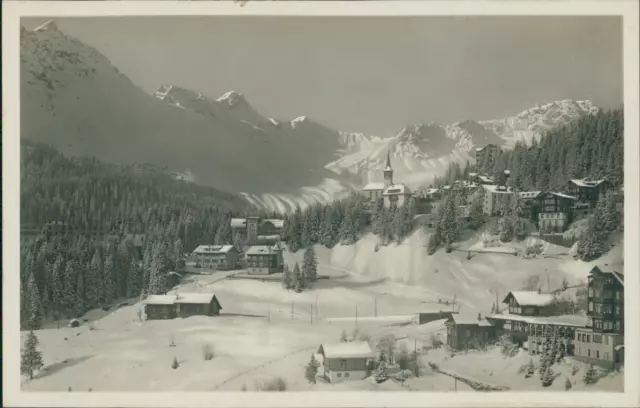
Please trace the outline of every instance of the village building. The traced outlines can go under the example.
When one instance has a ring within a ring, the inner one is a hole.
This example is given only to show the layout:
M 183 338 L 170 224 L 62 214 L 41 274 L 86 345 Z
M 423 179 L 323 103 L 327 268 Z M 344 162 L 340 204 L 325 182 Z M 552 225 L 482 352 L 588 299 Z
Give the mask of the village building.
M 229 270 L 236 269 L 239 265 L 240 254 L 237 248 L 233 245 L 199 245 L 193 252 L 193 257 L 196 263 L 195 266 L 206 270 Z
M 317 352 L 321 359 L 321 365 L 326 379 L 332 383 L 348 380 L 360 380 L 365 378 L 371 374 L 371 363 L 375 358 L 375 354 L 367 342 L 356 341 L 334 344 L 321 344 Z
M 454 314 L 446 321 L 445 325 L 447 328 L 447 344 L 450 349 L 456 350 L 460 350 L 472 348 L 479 348 L 496 341 L 496 329 L 488 320 L 479 314 L 476 318 L 470 317 L 465 317 L 458 314 Z
M 204 316 L 218 316 L 222 308 L 215 294 L 211 293 L 178 293 L 173 303 L 176 305 L 176 315 L 179 317 L 187 317 L 199 315 Z
M 144 302 L 145 313 L 148 320 L 161 320 L 172 319 L 178 317 L 188 317 L 197 315 L 208 316 L 218 316 L 222 308 L 215 294 L 211 293 L 181 293 L 169 295 L 151 295 L 146 298 Z
M 588 213 L 595 209 L 598 201 L 607 191 L 611 184 L 605 179 L 595 180 L 584 179 L 573 179 L 568 182 L 565 189 L 565 193 L 576 198 L 575 207 L 576 214 L 583 214 Z
M 147 320 L 155 320 L 172 319 L 177 316 L 175 302 L 176 295 L 149 295 L 144 302 L 144 307 L 147 318 Z
M 570 196 L 562 193 L 552 192 L 545 192 L 538 195 L 535 199 L 538 216 L 538 226 L 539 230 L 547 232 L 564 232 L 573 220 L 576 197 Z
M 529 316 L 513 314 L 494 314 L 486 318 L 496 329 L 496 333 L 498 336 L 506 334 L 516 343 L 528 350 L 530 354 L 537 354 L 543 351 L 544 345 L 548 336 L 552 336 L 555 334 L 566 354 L 573 355 L 574 351 L 574 338 L 576 331 L 582 328 L 587 324 L 587 316 L 575 315 L 541 316 Z
M 476 165 L 488 159 L 495 157 L 500 147 L 494 144 L 493 144 L 489 144 L 482 147 L 476 148 L 475 153 L 475 159 Z
M 520 215 L 535 222 L 539 221 L 538 220 L 538 204 L 536 200 L 542 193 L 542 191 L 525 191 L 517 193 L 520 200 L 521 204 L 521 211 Z
M 510 209 L 513 201 L 514 193 L 509 187 L 483 184 L 481 189 L 479 189 L 473 194 L 478 194 L 482 197 L 483 207 L 483 213 L 490 216 L 501 215 Z
M 280 258 L 282 255 L 282 251 L 273 246 L 265 245 L 255 245 L 248 248 L 249 249 L 245 252 L 246 260 L 246 267 L 249 275 L 267 275 L 280 272 L 283 264 Z
M 244 245 L 249 245 L 247 246 L 258 244 L 259 237 L 271 237 L 276 236 L 281 237 L 284 226 L 284 220 L 280 219 L 262 219 L 258 217 L 249 217 L 245 218 L 232 218 L 230 224 L 234 237 L 238 237 Z
M 395 184 L 393 178 L 393 171 L 390 160 L 390 154 L 387 153 L 386 163 L 383 172 L 383 182 L 373 182 L 369 183 L 363 188 L 362 192 L 370 201 L 371 208 L 375 208 L 381 201 L 385 208 L 395 207 L 396 208 L 409 204 L 414 196 L 410 188 L 403 184 Z
M 510 314 L 526 316 L 549 316 L 554 314 L 553 304 L 554 302 L 554 296 L 551 294 L 542 293 L 537 291 L 510 291 L 506 296 L 502 303 L 508 305 L 508 310 Z
M 575 332 L 576 358 L 582 361 L 589 362 L 611 369 L 618 367 L 624 363 L 624 277 L 623 273 L 606 265 L 593 267 L 588 276 L 587 293 L 587 310 L 588 322 L 587 326 Z

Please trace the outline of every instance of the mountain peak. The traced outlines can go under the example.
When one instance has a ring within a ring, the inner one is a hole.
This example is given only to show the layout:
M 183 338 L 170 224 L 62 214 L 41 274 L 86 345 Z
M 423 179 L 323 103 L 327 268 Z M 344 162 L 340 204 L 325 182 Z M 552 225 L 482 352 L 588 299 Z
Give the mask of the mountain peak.
M 295 129 L 297 127 L 304 123 L 308 123 L 309 121 L 309 119 L 305 116 L 300 116 L 290 121 L 291 127 Z
M 247 104 L 247 102 L 243 94 L 235 91 L 229 91 L 219 97 L 216 101 L 219 103 L 231 108 L 235 107 L 240 105 Z
M 41 25 L 37 27 L 33 30 L 34 32 L 45 31 L 50 31 L 54 32 L 55 31 L 59 31 L 59 29 L 56 23 L 52 20 L 48 20 L 48 21 Z

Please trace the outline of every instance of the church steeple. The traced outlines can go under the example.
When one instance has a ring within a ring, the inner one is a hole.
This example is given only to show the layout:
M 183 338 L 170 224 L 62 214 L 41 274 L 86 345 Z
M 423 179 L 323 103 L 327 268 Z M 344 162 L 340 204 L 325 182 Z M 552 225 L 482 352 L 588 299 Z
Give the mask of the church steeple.
M 393 170 L 391 166 L 390 157 L 390 153 L 388 150 L 387 155 L 385 167 L 383 171 L 385 187 L 387 187 L 393 184 Z

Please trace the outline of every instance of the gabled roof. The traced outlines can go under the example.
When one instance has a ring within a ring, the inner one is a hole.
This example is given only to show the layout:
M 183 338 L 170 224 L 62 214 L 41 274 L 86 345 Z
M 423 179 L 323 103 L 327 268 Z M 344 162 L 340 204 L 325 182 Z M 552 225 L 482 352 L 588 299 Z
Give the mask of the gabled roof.
M 606 181 L 606 179 L 594 180 L 589 180 L 585 178 L 581 179 L 572 179 L 569 181 L 580 187 L 596 187 L 598 186 L 605 181 Z
M 487 318 L 482 317 L 478 318 L 471 315 L 452 314 L 448 321 L 456 324 L 457 325 L 470 325 L 484 327 L 488 327 L 492 326 L 490 322 L 485 319 Z
M 510 187 L 503 186 L 489 185 L 482 185 L 482 188 L 487 191 L 492 193 L 499 194 L 512 194 L 513 192 Z
M 406 186 L 403 184 L 393 184 L 395 185 L 391 185 L 384 191 L 383 195 L 387 196 L 390 195 L 396 195 L 411 194 L 411 190 Z
M 175 295 L 149 295 L 144 301 L 145 304 L 164 305 L 173 305 L 176 299 Z
M 232 218 L 230 224 L 231 228 L 246 228 L 247 218 Z M 280 229 L 284 227 L 284 220 L 280 219 L 264 219 L 259 222 L 260 225 L 265 224 L 263 223 L 269 222 L 275 226 L 276 228 Z M 257 218 L 256 216 L 252 218 Z
M 558 197 L 563 198 L 574 200 L 578 200 L 577 199 L 576 197 L 565 194 L 558 192 L 552 192 L 550 191 L 545 193 L 548 194 L 554 195 Z
M 244 253 L 247 255 L 269 255 L 273 254 L 275 255 L 276 253 L 272 246 L 262 245 L 256 245 L 249 247 L 249 249 Z
M 581 327 L 586 327 L 588 323 L 588 317 L 584 315 L 571 315 L 549 316 L 524 316 L 505 313 L 506 314 L 494 314 L 486 317 L 490 320 L 506 320 L 517 321 L 532 324 L 536 324 L 556 326 Z
M 506 296 L 503 301 L 503 303 L 508 303 L 508 299 L 512 296 L 514 297 L 517 303 L 521 306 L 546 306 L 550 304 L 554 301 L 554 297 L 552 294 L 540 293 L 536 291 L 510 291 Z
M 600 273 L 605 274 L 609 274 L 613 275 L 624 287 L 624 274 L 623 270 L 618 271 L 608 265 L 597 265 L 593 267 L 589 273 L 590 274 Z
M 176 298 L 174 295 L 174 303 L 179 304 L 209 304 L 213 299 L 217 299 L 214 293 L 178 293 Z
M 320 345 L 318 353 L 323 355 L 327 358 L 373 358 L 375 354 L 367 342 L 344 342 L 346 343 L 324 344 Z
M 492 183 L 495 181 L 490 177 L 482 175 L 478 175 L 477 177 L 483 182 L 488 183 Z
M 363 191 L 380 191 L 384 190 L 385 186 L 385 182 L 371 182 L 364 186 Z
M 267 222 L 271 223 L 274 227 L 279 229 L 284 228 L 284 220 L 282 219 L 264 219 L 262 223 L 263 225 L 266 221 Z
M 522 192 L 519 192 L 518 194 L 521 199 L 533 199 L 539 196 L 542 192 L 543 191 L 526 191 Z
M 199 245 L 192 253 L 199 254 L 221 254 L 228 253 L 236 248 L 232 245 Z

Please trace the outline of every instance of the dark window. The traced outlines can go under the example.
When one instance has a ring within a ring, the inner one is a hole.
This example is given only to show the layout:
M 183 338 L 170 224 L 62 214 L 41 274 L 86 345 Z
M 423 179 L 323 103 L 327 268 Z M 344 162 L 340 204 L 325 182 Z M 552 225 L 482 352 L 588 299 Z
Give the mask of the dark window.
M 345 360 L 340 360 L 340 368 L 342 369 L 346 369 L 346 367 L 347 361 Z

